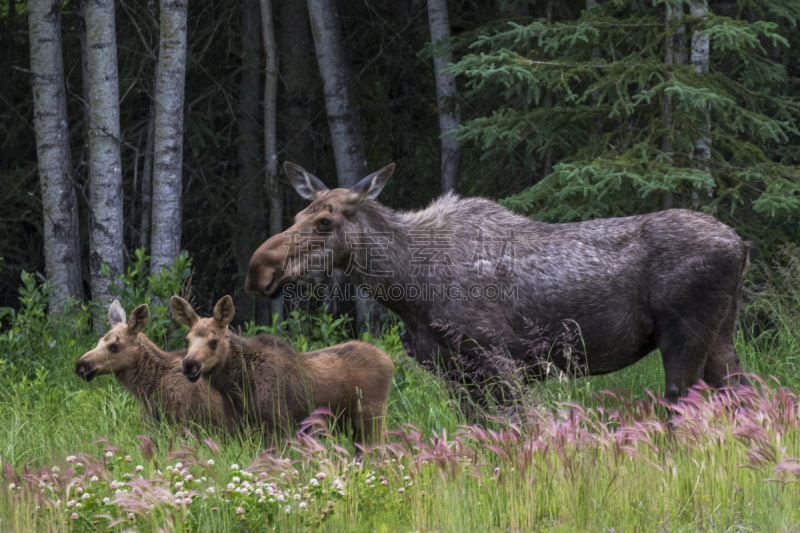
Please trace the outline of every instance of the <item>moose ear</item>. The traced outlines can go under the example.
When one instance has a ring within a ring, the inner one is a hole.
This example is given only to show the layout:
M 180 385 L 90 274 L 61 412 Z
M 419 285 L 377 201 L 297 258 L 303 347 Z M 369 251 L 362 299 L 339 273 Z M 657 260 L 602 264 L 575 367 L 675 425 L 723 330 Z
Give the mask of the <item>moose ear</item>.
M 351 196 L 359 203 L 366 199 L 375 199 L 380 193 L 393 173 L 395 166 L 394 162 L 376 172 L 371 174 L 360 181 L 360 182 L 350 189 Z
M 109 322 L 114 326 L 121 323 L 124 324 L 126 321 L 126 314 L 119 301 L 115 300 L 109 308 L 108 315 Z
M 189 303 L 183 299 L 177 296 L 173 296 L 171 299 L 171 304 L 173 316 L 177 319 L 179 323 L 186 325 L 191 328 L 198 319 L 197 315 Z
M 320 180 L 299 166 L 289 162 L 284 162 L 284 169 L 294 189 L 304 198 L 313 202 L 320 194 L 330 191 Z
M 215 306 L 213 314 L 214 320 L 220 327 L 226 327 L 234 318 L 235 309 L 233 301 L 230 295 L 226 295 L 218 301 L 218 302 Z
M 131 314 L 127 327 L 128 333 L 134 336 L 143 331 L 149 322 L 149 309 L 147 305 L 143 304 L 135 309 Z

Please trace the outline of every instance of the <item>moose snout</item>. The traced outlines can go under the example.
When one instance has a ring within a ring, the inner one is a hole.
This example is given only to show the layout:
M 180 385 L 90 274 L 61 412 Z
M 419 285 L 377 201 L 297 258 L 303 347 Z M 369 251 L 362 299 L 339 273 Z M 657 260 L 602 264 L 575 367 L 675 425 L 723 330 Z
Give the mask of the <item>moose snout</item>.
M 200 379 L 202 371 L 202 365 L 199 361 L 192 359 L 183 359 L 182 370 L 183 373 L 189 381 L 193 383 Z
M 284 234 L 279 234 L 272 237 L 262 244 L 254 253 L 249 263 L 247 277 L 245 283 L 246 292 L 266 297 L 272 296 L 284 280 L 285 274 L 283 269 L 287 254 L 287 248 L 284 244 Z
M 266 297 L 270 295 L 274 288 L 275 280 L 277 276 L 277 271 L 273 271 L 270 275 L 265 276 L 256 274 L 250 272 L 247 277 L 245 283 L 245 288 L 247 292 L 261 296 L 265 296 Z
M 97 370 L 94 364 L 87 361 L 83 361 L 79 360 L 76 365 L 75 370 L 75 374 L 82 378 L 88 382 L 92 380 L 97 374 Z

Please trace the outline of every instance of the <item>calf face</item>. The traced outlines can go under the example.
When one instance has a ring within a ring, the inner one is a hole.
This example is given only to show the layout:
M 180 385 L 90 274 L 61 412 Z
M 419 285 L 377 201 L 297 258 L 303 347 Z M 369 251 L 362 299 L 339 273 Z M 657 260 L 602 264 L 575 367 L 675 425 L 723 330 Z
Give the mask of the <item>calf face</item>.
M 138 306 L 131 314 L 130 319 L 126 323 L 126 313 L 116 299 L 109 308 L 108 317 L 113 328 L 104 337 L 100 339 L 96 348 L 84 354 L 76 363 L 75 373 L 87 381 L 92 381 L 96 376 L 125 371 L 136 364 L 138 334 L 143 331 L 149 321 L 149 310 L 147 305 Z
M 225 362 L 230 352 L 229 336 L 227 327 L 234 317 L 234 305 L 231 297 L 227 295 L 216 304 L 212 318 L 199 318 L 189 303 L 177 296 L 172 297 L 171 302 L 173 314 L 180 323 L 188 326 L 190 330 L 186 337 L 188 345 L 188 351 L 183 360 L 183 374 L 192 382 L 196 382 L 201 376 L 210 374 L 212 370 Z

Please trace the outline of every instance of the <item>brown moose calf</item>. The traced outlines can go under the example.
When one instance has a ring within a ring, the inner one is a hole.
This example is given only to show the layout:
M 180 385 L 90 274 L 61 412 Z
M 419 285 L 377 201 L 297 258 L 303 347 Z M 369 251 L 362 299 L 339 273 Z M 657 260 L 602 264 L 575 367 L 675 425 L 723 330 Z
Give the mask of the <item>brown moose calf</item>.
M 88 382 L 100 375 L 114 373 L 115 378 L 133 395 L 141 401 L 149 422 L 159 422 L 164 415 L 168 422 L 184 425 L 189 420 L 201 425 L 225 428 L 230 431 L 235 427 L 231 405 L 219 392 L 211 388 L 207 380 L 190 383 L 182 373 L 182 360 L 187 351 L 166 352 L 161 350 L 142 332 L 149 321 L 149 310 L 146 304 L 138 307 L 132 312 L 127 324 L 125 312 L 118 301 L 114 301 L 109 309 L 108 316 L 112 328 L 98 343 L 97 347 L 83 355 L 76 363 L 75 373 Z
M 279 337 L 264 335 L 245 338 L 228 331 L 228 325 L 234 316 L 234 305 L 230 296 L 224 297 L 216 304 L 212 318 L 199 318 L 188 302 L 178 297 L 172 296 L 172 311 L 177 320 L 190 328 L 187 338 L 188 352 L 183 361 L 183 372 L 191 382 L 207 376 L 212 386 L 231 400 L 238 415 L 259 426 L 268 435 L 272 432 L 285 435 L 292 422 L 300 422 L 316 409 L 325 407 L 349 420 L 356 434 L 360 433 L 367 442 L 380 434 L 394 370 L 394 363 L 384 351 L 367 343 L 354 341 L 312 352 L 299 353 Z

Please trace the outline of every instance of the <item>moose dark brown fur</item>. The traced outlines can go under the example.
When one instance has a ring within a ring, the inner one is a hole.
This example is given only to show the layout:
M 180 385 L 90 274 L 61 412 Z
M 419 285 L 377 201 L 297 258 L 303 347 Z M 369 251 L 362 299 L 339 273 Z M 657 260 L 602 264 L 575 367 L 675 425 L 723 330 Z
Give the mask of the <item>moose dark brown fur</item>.
M 294 226 L 266 241 L 251 257 L 246 290 L 265 296 L 280 296 L 282 287 L 290 282 L 320 283 L 322 274 L 308 265 L 324 265 L 345 270 L 348 278 L 401 317 L 409 330 L 403 345 L 420 361 L 438 360 L 452 367 L 461 358 L 496 377 L 498 369 L 488 347 L 498 346 L 526 369 L 529 379 L 542 379 L 553 368 L 597 375 L 615 371 L 633 364 L 659 347 L 666 375 L 666 396 L 674 401 L 701 378 L 716 388 L 728 383 L 728 375 L 742 371 L 733 346 L 742 281 L 748 266 L 748 248 L 735 231 L 706 214 L 680 209 L 624 218 L 600 219 L 577 223 L 541 223 L 516 215 L 491 200 L 444 195 L 422 211 L 396 212 L 374 201 L 393 171 L 393 164 L 367 177 L 351 189 L 328 189 L 322 182 L 298 166 L 286 163 L 285 168 L 296 190 L 312 204 L 296 215 Z M 579 339 L 570 357 L 552 348 L 567 328 Z M 425 296 L 413 298 L 409 286 L 421 287 Z M 388 235 L 378 246 L 379 236 Z
M 141 401 L 150 423 L 159 421 L 163 414 L 168 422 L 185 426 L 188 421 L 203 425 L 231 430 L 235 427 L 232 406 L 220 393 L 211 388 L 207 380 L 190 383 L 182 373 L 182 360 L 187 351 L 164 352 L 154 345 L 142 331 L 149 321 L 149 310 L 147 305 L 138 306 L 132 313 L 126 324 L 125 312 L 117 300 L 109 308 L 108 317 L 113 327 L 98 343 L 97 347 L 83 355 L 76 363 L 75 374 L 89 382 L 97 376 L 113 373 L 116 379 L 133 395 Z
M 234 305 L 230 296 L 225 296 L 216 304 L 212 318 L 199 318 L 189 303 L 178 297 L 172 297 L 172 311 L 177 320 L 191 328 L 186 338 L 189 344 L 188 353 L 183 361 L 183 372 L 192 382 L 206 375 L 213 387 L 232 399 L 237 414 L 260 426 L 268 434 L 286 435 L 291 424 L 300 422 L 318 408 L 327 408 L 349 420 L 356 434 L 361 434 L 366 441 L 371 441 L 382 426 L 395 365 L 385 352 L 370 344 L 354 341 L 308 353 L 298 353 L 287 343 L 276 336 L 262 335 L 246 338 L 233 333 L 227 328 L 234 315 Z

